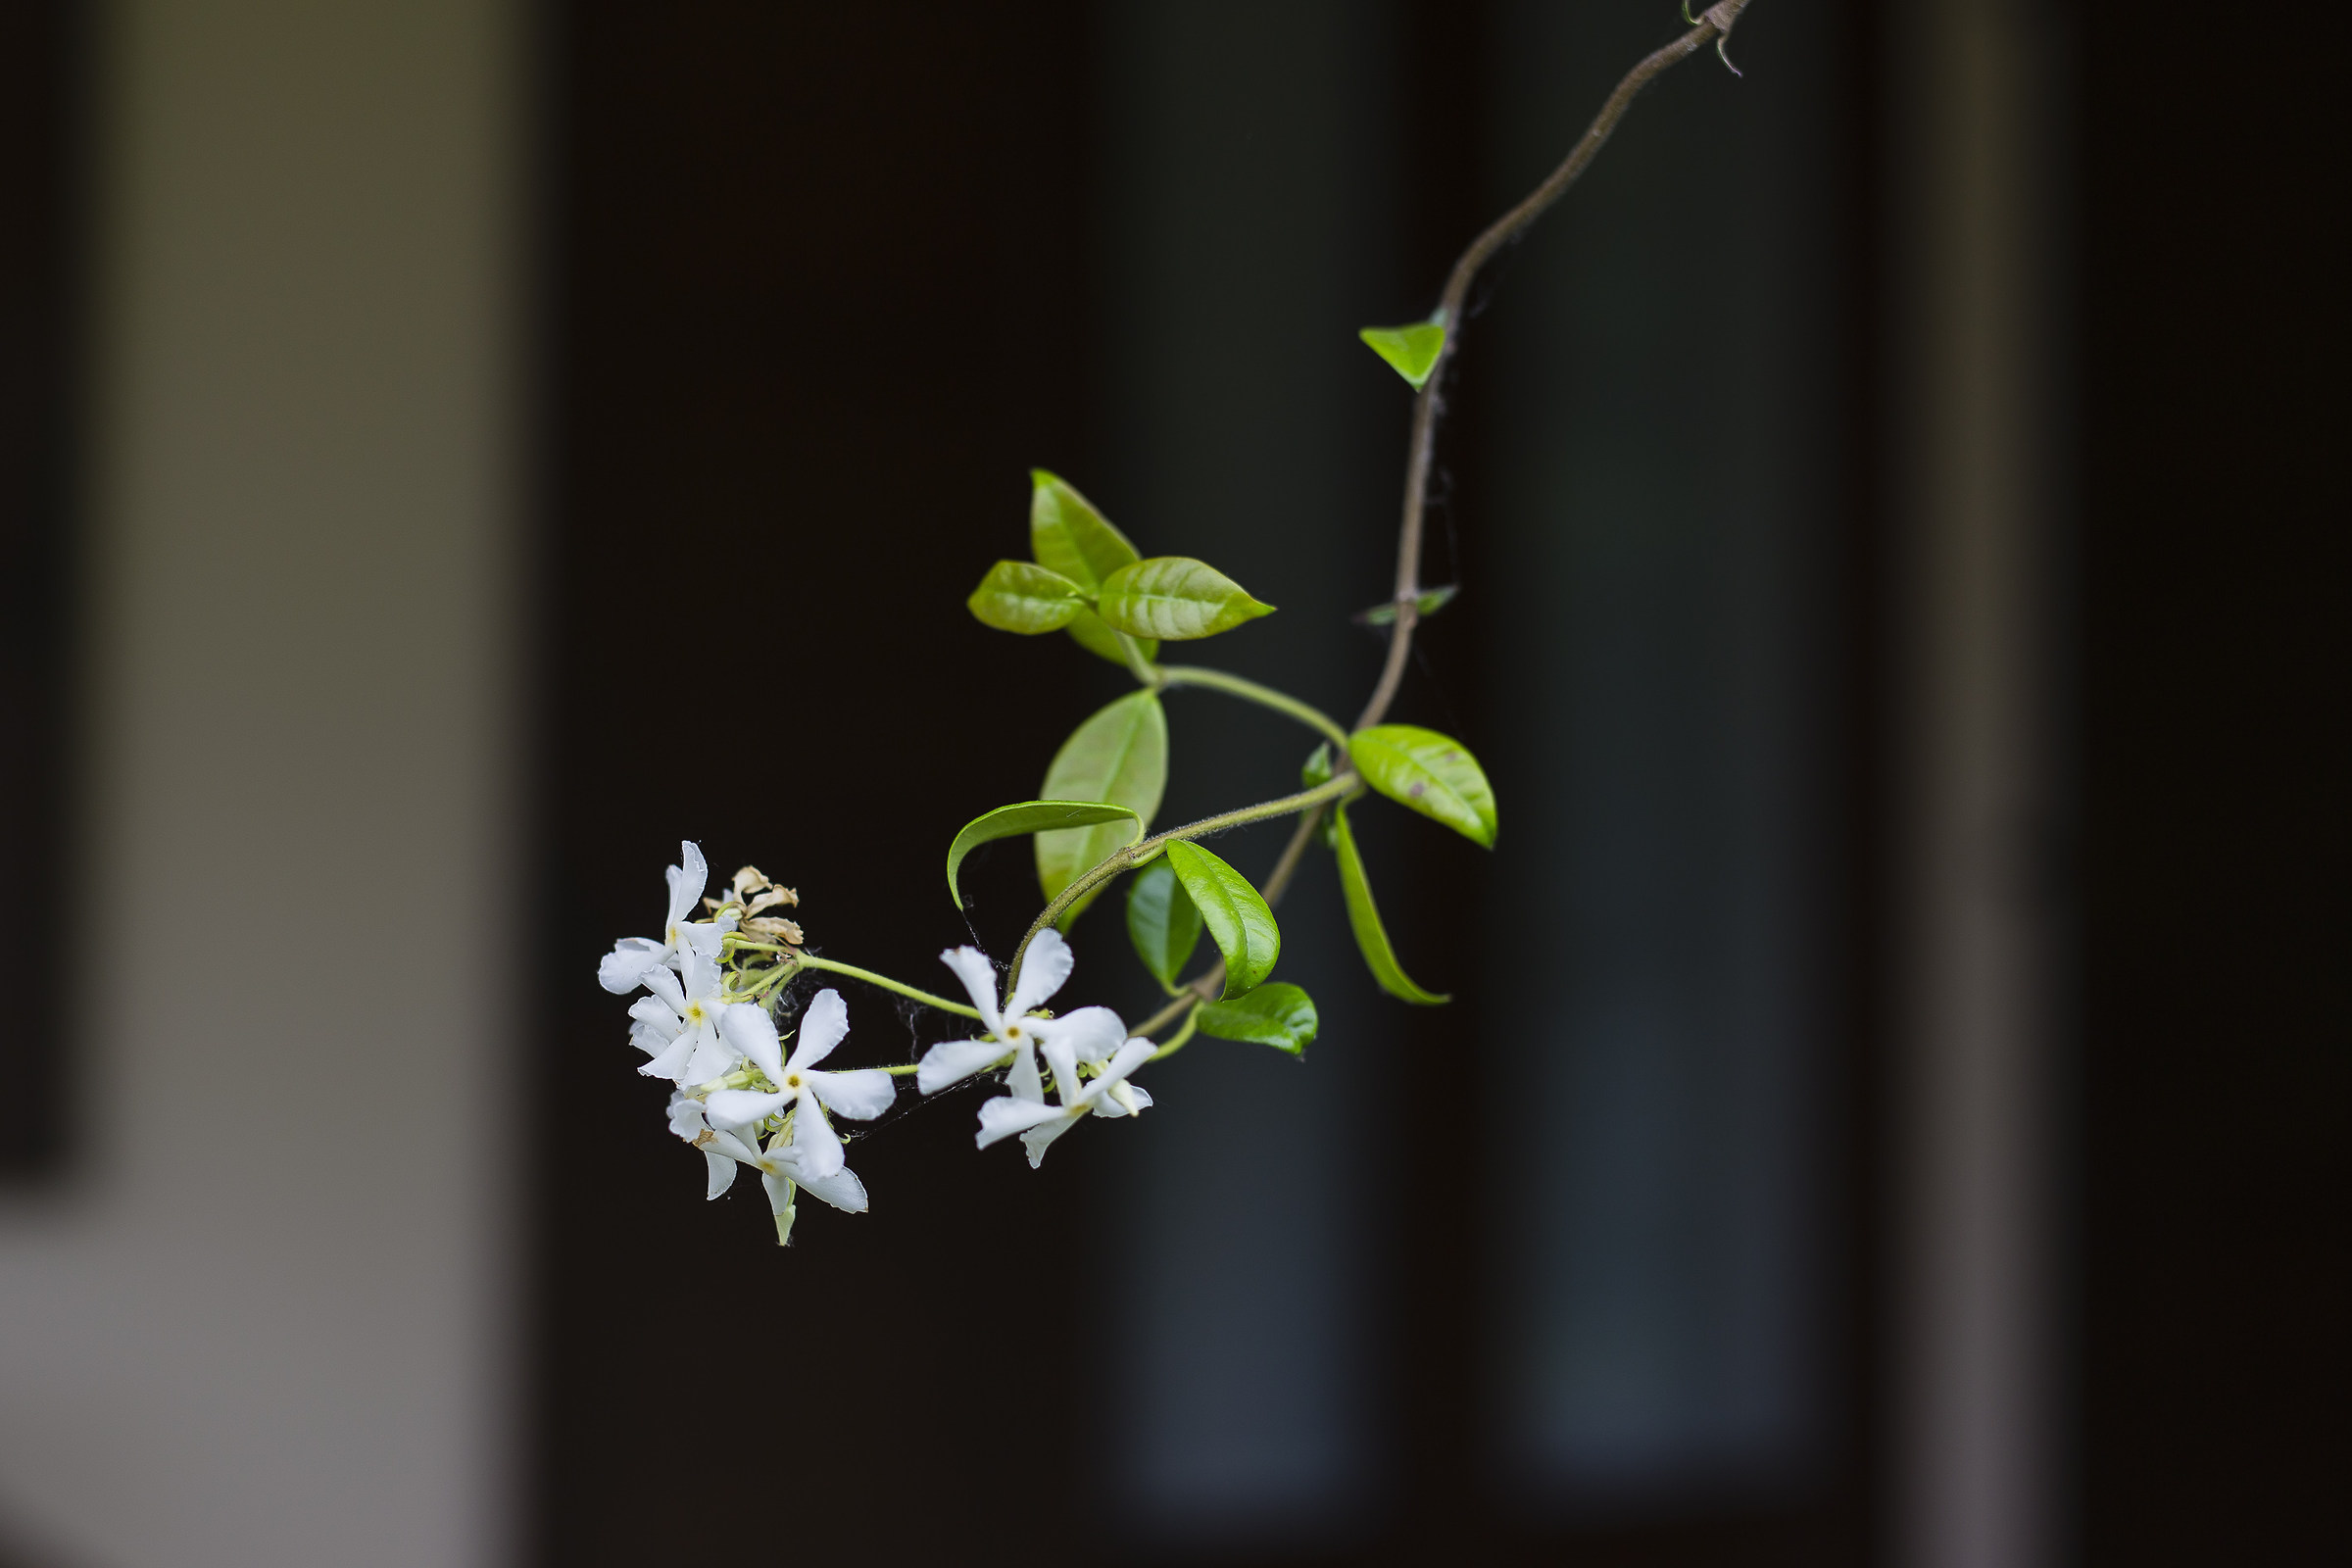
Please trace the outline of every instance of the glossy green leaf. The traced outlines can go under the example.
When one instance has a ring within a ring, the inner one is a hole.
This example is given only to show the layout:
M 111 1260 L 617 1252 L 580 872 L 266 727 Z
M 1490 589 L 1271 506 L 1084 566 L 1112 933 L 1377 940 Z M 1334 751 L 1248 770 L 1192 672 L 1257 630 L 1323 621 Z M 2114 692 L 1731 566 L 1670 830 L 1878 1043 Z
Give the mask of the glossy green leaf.
M 1140 558 L 1132 543 L 1073 487 L 1048 470 L 1034 469 L 1031 525 L 1032 555 L 1038 564 L 1073 581 L 1090 593 L 1097 591 L 1103 577 Z M 1092 611 L 1082 611 L 1065 628 L 1077 643 L 1099 656 L 1123 666 L 1128 662 L 1117 637 Z M 1157 640 L 1143 639 L 1142 657 L 1148 662 L 1157 658 Z
M 1477 760 L 1458 743 L 1436 731 L 1409 725 L 1383 725 L 1351 735 L 1348 748 L 1356 768 L 1373 790 L 1452 828 L 1484 847 L 1494 847 L 1497 824 L 1494 795 Z
M 1100 801 L 1129 808 L 1147 827 L 1159 807 L 1167 770 L 1167 733 L 1164 711 L 1155 693 L 1137 690 L 1096 711 L 1071 734 L 1054 758 L 1039 793 L 1044 799 Z M 1132 841 L 1108 823 L 1094 827 L 1040 833 L 1035 845 L 1041 886 L 1048 901 L 1059 895 L 1072 881 Z M 1092 894 L 1063 914 L 1064 930 L 1092 901 Z
M 1309 789 L 1317 788 L 1331 779 L 1333 775 L 1331 745 L 1326 742 L 1318 745 L 1302 765 L 1300 775 L 1302 788 Z
M 1458 594 L 1458 585 L 1446 585 L 1422 592 L 1415 599 L 1417 618 L 1426 620 L 1447 605 Z M 1392 602 L 1372 607 L 1350 617 L 1357 623 L 1368 626 L 1385 626 L 1394 624 L 1397 617 L 1396 605 Z
M 1166 845 L 1167 859 L 1224 956 L 1226 967 L 1225 1001 L 1254 989 L 1270 973 L 1280 954 L 1280 932 L 1272 913 L 1252 885 L 1219 858 L 1190 842 L 1177 840 Z
M 1428 992 L 1405 975 L 1396 957 L 1380 918 L 1344 806 L 1334 808 L 1335 843 L 1346 906 L 1351 928 L 1372 975 L 1385 991 L 1408 1003 L 1432 1006 L 1448 1002 L 1449 996 Z
M 1369 327 L 1360 330 L 1359 337 L 1418 391 L 1427 381 L 1445 346 L 1446 328 L 1435 319 L 1393 328 Z
M 1262 985 L 1235 1001 L 1202 1004 L 1197 1010 L 1199 1032 L 1220 1039 L 1271 1046 L 1297 1055 L 1315 1038 L 1320 1023 L 1313 1001 L 1301 988 L 1288 983 L 1274 982 Z
M 966 602 L 975 617 L 993 628 L 1028 635 L 1062 629 L 1086 609 L 1085 597 L 1076 582 L 1032 563 L 999 561 Z
M 1073 640 L 1088 651 L 1124 668 L 1129 666 L 1126 654 L 1120 643 L 1120 634 L 1113 632 L 1092 610 L 1082 610 L 1065 629 Z M 1141 656 L 1148 663 L 1157 659 L 1159 648 L 1158 640 L 1151 638 L 1135 638 Z
M 957 879 L 960 864 L 973 850 L 986 843 L 1026 834 L 1074 829 L 1087 832 L 1108 832 L 1118 838 L 1113 850 L 1142 838 L 1146 824 L 1134 809 L 1118 805 L 1054 800 L 1039 800 L 1001 807 L 967 823 L 955 837 L 947 857 L 946 874 L 956 907 L 962 908 Z
M 1273 612 L 1274 607 L 1259 602 L 1225 575 L 1198 560 L 1181 557 L 1150 558 L 1117 569 L 1103 579 L 1096 608 L 1102 620 L 1114 629 L 1139 637 L 1178 640 L 1205 638 Z
M 1196 948 L 1202 929 L 1201 916 L 1165 858 L 1153 860 L 1137 872 L 1129 890 L 1126 912 L 1127 928 L 1135 950 L 1149 971 L 1165 985 L 1173 986 Z

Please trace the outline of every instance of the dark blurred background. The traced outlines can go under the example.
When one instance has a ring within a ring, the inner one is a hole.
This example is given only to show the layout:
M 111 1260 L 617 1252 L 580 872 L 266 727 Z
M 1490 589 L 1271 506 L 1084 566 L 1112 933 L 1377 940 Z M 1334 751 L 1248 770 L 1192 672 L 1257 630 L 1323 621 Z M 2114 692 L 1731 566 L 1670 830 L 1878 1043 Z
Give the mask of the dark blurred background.
M 2343 1187 L 2340 509 L 2322 500 L 2343 411 L 2325 55 L 2185 6 L 2109 15 L 2046 0 L 1758 0 L 1730 44 L 1660 80 L 1568 200 L 1481 282 L 1449 401 L 1425 579 L 1461 588 L 1423 635 L 1396 713 L 1468 742 L 1503 803 L 1494 857 L 1393 810 L 1353 812 L 1404 965 L 1453 1004 L 1408 1010 L 1363 975 L 1324 856 L 1283 906 L 1283 976 L 1314 993 L 1324 1027 L 1303 1059 L 1209 1040 L 1151 1070 L 1154 1113 L 1067 1140 L 1042 1169 L 970 1147 L 971 1095 L 905 1105 L 851 1148 L 874 1211 L 804 1209 L 782 1251 L 752 1184 L 710 1204 L 590 970 L 616 936 L 646 930 L 681 836 L 795 887 L 817 949 L 944 990 L 941 947 L 1015 943 L 1036 899 L 1025 844 L 974 858 L 968 926 L 938 887 L 941 847 L 968 816 L 1034 794 L 1054 745 L 1128 678 L 1066 642 L 989 633 L 960 605 L 989 561 L 1025 553 L 1029 466 L 1068 476 L 1141 546 L 1212 560 L 1281 612 L 1185 653 L 1353 713 L 1383 653 L 1350 613 L 1387 596 L 1409 395 L 1353 332 L 1425 316 L 1459 246 L 1556 164 L 1620 74 L 1680 24 L 1653 0 L 1178 4 L 178 5 L 25 6 L 0 26 L 9 225 L 0 235 L 5 940 L 31 981 L 0 1039 L 0 1560 L 30 1565 L 773 1561 L 2049 1565 L 2320 1561 L 2341 1466 L 2333 1220 Z M 1168 822 L 1292 788 L 1306 732 L 1207 693 L 1172 692 Z M 1153 1007 L 1109 900 L 1078 925 L 1072 1000 Z M 960 1027 L 853 984 L 849 1062 L 898 1060 Z M 1261 878 L 1285 838 L 1268 825 L 1217 844 Z

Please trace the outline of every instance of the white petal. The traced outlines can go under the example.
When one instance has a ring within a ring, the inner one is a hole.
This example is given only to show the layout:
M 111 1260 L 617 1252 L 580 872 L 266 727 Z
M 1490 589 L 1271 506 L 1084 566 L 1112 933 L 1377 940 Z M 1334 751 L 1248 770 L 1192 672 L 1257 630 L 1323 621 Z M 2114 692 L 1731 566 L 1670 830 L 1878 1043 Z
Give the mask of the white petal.
M 1074 956 L 1060 933 L 1049 927 L 1033 940 L 1023 960 L 1021 975 L 1005 1010 L 1007 1018 L 1021 1018 L 1054 995 L 1068 979 L 1074 967 Z
M 1152 1097 L 1145 1089 L 1130 1082 L 1123 1082 L 1118 1086 L 1129 1099 L 1131 1110 L 1138 1112 L 1145 1108 L 1150 1108 L 1154 1102 Z
M 684 995 L 692 999 L 705 999 L 713 997 L 720 989 L 720 975 L 714 959 L 708 956 L 689 951 L 681 954 Z
M 685 1095 L 675 1095 L 669 1104 L 669 1129 L 673 1135 L 691 1144 L 698 1144 L 708 1129 L 703 1102 Z
M 966 946 L 943 952 L 940 959 L 953 970 L 964 986 L 973 1005 L 992 1034 L 1000 1032 L 1003 1019 L 998 1009 L 996 972 L 986 956 L 974 948 Z
M 677 974 L 666 967 L 653 967 L 645 971 L 641 978 L 642 983 L 669 1005 L 673 1013 L 683 1014 L 686 1004 L 686 997 Z
M 844 1160 L 842 1144 L 812 1098 L 804 1096 L 795 1113 L 792 1144 L 804 1182 L 811 1182 L 833 1175 L 842 1169 Z
M 808 1004 L 800 1020 L 798 1038 L 788 1065 L 794 1068 L 810 1067 L 833 1051 L 849 1031 L 845 1003 L 837 991 L 829 988 L 817 993 Z
M 694 1048 L 685 1069 L 685 1076 L 681 1081 L 688 1084 L 702 1084 L 722 1076 L 732 1069 L 740 1058 L 721 1040 L 714 1026 L 707 1024 L 680 1037 L 682 1041 L 693 1041 Z
M 1008 1095 L 990 1100 L 981 1106 L 979 1114 L 980 1130 L 976 1138 L 977 1147 L 985 1149 L 1004 1138 L 1037 1126 L 1042 1122 L 1067 1119 L 1066 1113 L 1058 1107 L 1040 1104 Z
M 1070 1045 L 1063 1040 L 1049 1040 L 1044 1045 L 1043 1052 L 1052 1067 L 1057 1099 L 1065 1106 L 1076 1102 L 1085 1088 L 1078 1074 L 1075 1054 Z
M 658 997 L 644 997 L 637 1000 L 629 1009 L 630 1017 L 651 1030 L 663 1041 L 674 1040 L 683 1027 L 682 1021 L 670 1004 Z M 665 969 L 662 973 L 666 975 L 670 972 Z
M 708 1171 L 708 1183 L 707 1200 L 716 1200 L 730 1190 L 740 1167 L 734 1159 L 706 1149 Z
M 613 994 L 625 994 L 638 988 L 647 969 L 661 965 L 664 951 L 661 945 L 642 938 L 623 938 L 600 962 L 599 981 L 603 988 Z
M 638 1067 L 638 1073 L 678 1083 L 691 1058 L 695 1043 L 691 1036 L 681 1035 L 658 1055 Z
M 679 924 L 692 911 L 704 894 L 708 881 L 708 863 L 699 847 L 691 842 L 681 842 L 681 864 L 665 869 L 669 898 L 666 926 Z
M 756 1148 L 756 1136 L 750 1144 L 735 1133 L 723 1128 L 714 1128 L 711 1132 L 711 1141 L 706 1152 L 714 1152 L 740 1163 L 757 1165 L 761 1158 Z
M 725 924 L 707 922 L 680 924 L 676 929 L 682 946 L 685 950 L 713 959 L 719 955 L 725 934 L 733 927 L 731 920 Z
M 1157 1048 L 1150 1039 L 1131 1039 L 1120 1049 L 1103 1069 L 1097 1082 L 1104 1085 L 1118 1083 L 1140 1067 L 1155 1054 Z
M 1114 1106 L 1121 1113 L 1136 1114 L 1152 1103 L 1148 1092 L 1128 1082 L 1121 1081 L 1112 1084 L 1106 1092 L 1101 1108 L 1103 1113 L 1111 1112 Z
M 1066 1116 L 1054 1122 L 1042 1124 L 1023 1133 L 1022 1142 L 1033 1169 L 1039 1167 L 1046 1150 L 1053 1142 L 1075 1125 L 1078 1118 Z
M 773 1083 L 781 1083 L 784 1073 L 780 1041 L 772 1020 L 761 1006 L 752 1004 L 737 1004 L 726 1006 L 719 1022 L 720 1031 L 730 1049 L 754 1061 Z
M 1025 1035 L 1018 1046 L 1005 1083 L 1014 1096 L 1034 1103 L 1043 1103 L 1045 1097 L 1034 1047 L 1033 1040 Z
M 809 1086 L 823 1104 L 850 1119 L 870 1120 L 889 1109 L 895 1099 L 895 1085 L 891 1074 L 875 1068 L 841 1072 L 809 1072 L 806 1074 Z
M 708 1099 L 707 1114 L 710 1123 L 718 1126 L 738 1128 L 754 1125 L 780 1108 L 794 1097 L 783 1093 L 763 1094 L 741 1090 L 716 1090 Z
M 868 1205 L 867 1194 L 858 1178 L 846 1165 L 831 1176 L 809 1180 L 802 1177 L 799 1184 L 808 1193 L 836 1207 L 852 1213 L 865 1212 Z
M 933 1045 L 921 1059 L 916 1076 L 918 1091 L 930 1094 L 959 1082 L 988 1067 L 1006 1054 L 1006 1048 L 999 1042 L 992 1041 L 948 1041 Z
M 1026 1027 L 1032 1029 L 1043 1039 L 1068 1042 L 1078 1059 L 1093 1064 L 1104 1061 L 1117 1052 L 1127 1038 L 1124 1023 L 1112 1009 L 1100 1005 L 1083 1007 L 1057 1018 L 1029 1020 Z
M 771 1205 L 771 1211 L 780 1219 L 795 1206 L 792 1201 L 794 1183 L 790 1177 L 769 1171 L 762 1173 L 761 1180 Z M 779 1224 L 779 1241 L 784 1240 L 785 1228 Z

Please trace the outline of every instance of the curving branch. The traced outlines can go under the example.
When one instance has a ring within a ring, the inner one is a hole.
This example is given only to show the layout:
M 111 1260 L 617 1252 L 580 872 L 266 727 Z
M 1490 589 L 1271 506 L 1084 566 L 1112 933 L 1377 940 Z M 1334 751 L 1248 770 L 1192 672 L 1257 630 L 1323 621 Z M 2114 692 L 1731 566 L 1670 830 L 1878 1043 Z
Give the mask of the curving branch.
M 1441 350 L 1416 397 L 1409 443 L 1394 597 L 1396 619 L 1382 674 L 1353 727 L 1359 730 L 1381 722 L 1398 692 L 1417 621 L 1427 494 L 1444 380 L 1460 343 L 1468 293 L 1483 267 L 1524 232 L 1571 187 L 1591 164 L 1642 90 L 1667 70 L 1715 42 L 1719 49 L 1751 0 L 1723 0 L 1698 16 L 1690 31 L 1640 61 L 1620 81 L 1566 158 L 1536 189 L 1475 238 L 1451 269 L 1435 317 L 1446 329 Z M 1269 907 L 1279 903 L 1295 875 L 1330 803 L 1322 801 L 1302 814 L 1277 864 L 1260 891 Z M 1182 988 L 1177 998 L 1136 1032 L 1149 1036 L 1222 988 L 1221 961 Z
M 1380 722 L 1397 694 L 1417 622 L 1426 502 L 1437 422 L 1443 410 L 1442 383 L 1461 341 L 1467 296 L 1478 273 L 1503 248 L 1530 227 L 1585 172 L 1641 91 L 1666 70 L 1727 36 L 1750 0 L 1723 0 L 1700 16 L 1691 30 L 1639 62 L 1618 84 L 1563 162 L 1533 192 L 1477 237 L 1454 264 L 1434 318 L 1446 328 L 1443 345 L 1416 398 L 1398 541 L 1395 593 L 1396 620 L 1383 673 L 1354 727 L 1360 729 Z

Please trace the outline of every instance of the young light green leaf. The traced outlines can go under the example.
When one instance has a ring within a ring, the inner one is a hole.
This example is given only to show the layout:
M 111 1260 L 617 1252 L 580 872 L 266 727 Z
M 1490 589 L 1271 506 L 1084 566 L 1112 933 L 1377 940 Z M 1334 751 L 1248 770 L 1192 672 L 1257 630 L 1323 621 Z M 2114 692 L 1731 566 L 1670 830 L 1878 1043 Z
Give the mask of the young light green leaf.
M 1447 585 L 1422 592 L 1414 600 L 1418 619 L 1428 619 L 1448 604 L 1458 594 L 1458 585 Z M 1357 624 L 1376 627 L 1394 624 L 1397 617 L 1396 604 L 1388 602 L 1357 612 L 1350 618 Z
M 1445 1004 L 1450 997 L 1426 991 L 1404 974 L 1395 956 L 1377 909 L 1344 806 L 1334 808 L 1335 843 L 1345 902 L 1351 928 L 1371 973 L 1384 990 L 1405 1002 L 1425 1005 Z
M 1112 571 L 1141 559 L 1133 544 L 1083 496 L 1057 476 L 1045 469 L 1034 469 L 1031 520 L 1032 554 L 1037 563 L 1094 592 Z
M 1072 733 L 1053 759 L 1040 791 L 1042 799 L 1101 801 L 1129 808 L 1147 827 L 1158 808 L 1167 775 L 1167 735 L 1164 711 L 1155 693 L 1138 690 L 1109 704 L 1089 717 Z M 1132 841 L 1108 824 L 1038 834 L 1036 854 L 1041 886 L 1048 901 L 1059 895 L 1072 881 Z M 1093 900 L 1091 895 L 1065 911 L 1061 924 L 1065 930 Z
M 1202 928 L 1201 916 L 1164 857 L 1150 863 L 1137 872 L 1129 890 L 1126 917 L 1131 942 L 1148 970 L 1165 985 L 1173 985 L 1196 948 Z
M 1450 827 L 1484 847 L 1493 848 L 1497 826 L 1495 800 L 1492 788 L 1475 759 L 1460 744 L 1438 732 L 1411 725 L 1385 725 L 1359 731 L 1350 737 L 1349 750 L 1356 768 L 1373 789 Z
M 1124 668 L 1129 666 L 1125 651 L 1120 645 L 1119 634 L 1114 632 L 1091 610 L 1082 610 L 1065 629 L 1072 639 L 1088 651 Z M 1139 651 L 1147 663 L 1156 660 L 1159 648 L 1158 640 L 1151 638 L 1135 638 Z
M 1315 1037 L 1320 1024 L 1314 1003 L 1300 987 L 1283 982 L 1270 982 L 1236 1000 L 1203 1004 L 1197 1009 L 1198 1027 L 1201 1034 L 1233 1041 L 1268 1045 L 1298 1056 Z
M 1038 564 L 1079 584 L 1087 592 L 1094 593 L 1107 574 L 1140 559 L 1132 543 L 1073 487 L 1048 470 L 1034 469 L 1031 521 L 1032 554 Z M 1091 611 L 1082 611 L 1065 628 L 1083 648 L 1124 667 L 1128 662 L 1115 634 Z M 1147 662 L 1157 657 L 1157 641 L 1145 638 L 1142 653 Z
M 1108 626 L 1133 636 L 1176 640 L 1205 638 L 1273 612 L 1274 607 L 1259 602 L 1220 572 L 1199 561 L 1182 557 L 1150 558 L 1119 568 L 1103 578 L 1096 610 Z
M 999 561 L 966 602 L 975 617 L 993 628 L 1028 635 L 1061 629 L 1087 609 L 1085 598 L 1078 585 L 1062 575 L 1031 563 Z
M 1328 741 L 1318 745 L 1302 765 L 1300 772 L 1301 786 L 1306 789 L 1314 789 L 1329 781 L 1333 775 L 1331 745 Z
M 1253 989 L 1270 973 L 1280 954 L 1280 933 L 1271 911 L 1252 885 L 1219 858 L 1190 842 L 1175 839 L 1166 845 L 1166 858 L 1225 958 L 1226 984 L 1221 998 L 1228 1001 Z
M 1113 850 L 1142 838 L 1146 825 L 1137 812 L 1122 805 L 1041 799 L 999 808 L 967 823 L 952 841 L 945 869 L 952 899 L 958 909 L 962 907 L 957 880 L 960 864 L 973 850 L 984 844 L 1005 838 L 1056 830 L 1108 831 L 1119 838 Z
M 1359 330 L 1359 337 L 1405 379 L 1417 392 L 1424 386 L 1445 345 L 1446 328 L 1439 321 L 1432 320 L 1396 327 L 1370 327 Z

